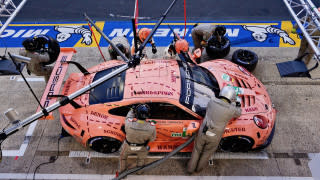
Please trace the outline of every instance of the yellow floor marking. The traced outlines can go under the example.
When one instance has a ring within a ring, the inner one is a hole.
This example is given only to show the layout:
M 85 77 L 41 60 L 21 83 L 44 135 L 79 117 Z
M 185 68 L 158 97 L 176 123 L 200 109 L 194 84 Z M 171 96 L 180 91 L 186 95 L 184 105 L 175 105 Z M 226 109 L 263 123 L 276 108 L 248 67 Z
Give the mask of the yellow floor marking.
M 83 39 L 82 37 L 74 46 L 75 47 L 97 47 L 97 45 L 94 38 L 93 33 L 91 37 L 92 38 L 92 42 L 91 45 L 86 45 L 85 43 L 81 43 Z M 99 43 L 101 38 L 101 34 L 100 33 L 96 31 L 96 30 L 92 25 L 92 29 L 97 41 L 97 43 Z M 104 21 L 103 21 L 98 21 L 95 23 L 102 31 L 105 23 Z
M 298 35 L 292 33 L 293 25 L 291 21 L 282 21 L 281 25 L 281 29 L 285 31 L 290 35 L 288 36 L 294 40 L 296 44 L 295 45 L 291 45 L 287 43 L 284 43 L 282 38 L 280 38 L 279 47 L 299 47 L 300 45 L 300 41 L 301 41 Z

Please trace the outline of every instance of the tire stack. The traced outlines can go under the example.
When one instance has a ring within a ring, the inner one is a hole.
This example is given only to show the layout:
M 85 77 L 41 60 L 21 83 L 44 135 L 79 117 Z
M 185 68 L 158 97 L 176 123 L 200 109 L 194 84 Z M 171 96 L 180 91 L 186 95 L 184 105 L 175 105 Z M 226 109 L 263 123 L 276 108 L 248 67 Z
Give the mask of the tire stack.
M 216 36 L 211 36 L 208 41 L 208 46 L 206 47 L 206 51 L 208 56 L 213 59 L 219 59 L 223 58 L 228 55 L 228 54 L 230 51 L 230 40 L 226 37 L 225 36 L 221 37 L 221 42 L 219 42 Z

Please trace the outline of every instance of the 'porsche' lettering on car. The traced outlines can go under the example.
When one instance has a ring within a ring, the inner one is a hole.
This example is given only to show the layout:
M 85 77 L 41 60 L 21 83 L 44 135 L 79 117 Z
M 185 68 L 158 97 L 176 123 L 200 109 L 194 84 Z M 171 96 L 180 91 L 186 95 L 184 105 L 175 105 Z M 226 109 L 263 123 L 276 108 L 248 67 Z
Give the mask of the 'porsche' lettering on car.
M 61 74 L 63 68 L 62 64 L 67 61 L 67 56 L 63 56 L 61 60 L 60 66 L 57 69 L 53 78 L 52 83 L 51 85 L 45 101 L 43 106 L 44 108 L 48 107 L 49 104 L 51 99 L 47 96 L 50 96 L 54 94 L 54 90 L 55 86 L 58 81 Z
M 183 63 L 184 69 L 185 67 L 185 71 L 186 75 L 185 73 L 186 79 L 186 92 L 185 103 L 188 104 L 189 104 L 190 98 L 191 94 L 192 96 L 191 84 L 191 80 L 190 82 L 191 76 L 189 70 L 186 64 L 187 63 Z
M 246 128 L 228 128 L 226 129 L 225 129 L 224 133 L 226 134 L 227 133 L 240 132 L 245 132 L 246 130 Z
M 91 111 L 91 115 L 101 118 L 106 119 L 108 119 L 108 116 L 104 114 L 102 114 L 98 112 Z
M 138 91 L 134 94 L 139 95 L 145 94 L 152 95 L 162 95 L 173 96 L 173 92 L 167 91 Z
M 245 112 L 251 112 L 259 110 L 258 109 L 258 107 L 248 107 L 250 108 L 245 108 Z
M 104 133 L 111 134 L 112 134 L 121 138 L 123 138 L 125 137 L 121 134 L 117 132 L 109 130 L 104 130 Z

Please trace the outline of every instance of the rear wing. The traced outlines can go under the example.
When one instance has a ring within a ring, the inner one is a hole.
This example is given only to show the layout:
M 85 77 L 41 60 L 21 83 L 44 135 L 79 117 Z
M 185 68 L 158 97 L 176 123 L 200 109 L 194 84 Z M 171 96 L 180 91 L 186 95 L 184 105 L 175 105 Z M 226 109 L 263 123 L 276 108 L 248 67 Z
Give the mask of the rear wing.
M 41 99 L 40 102 L 44 109 L 56 102 L 57 98 L 58 97 L 48 97 L 48 95 L 55 95 L 59 94 L 61 86 L 68 68 L 69 64 L 65 62 L 72 60 L 71 59 L 73 55 L 77 51 L 73 48 L 62 48 L 61 47 L 59 56 L 56 62 L 51 75 Z M 40 120 L 52 120 L 54 119 L 53 114 L 51 111 L 48 116 L 40 118 Z M 42 110 L 40 106 L 39 105 L 36 112 L 38 112 Z

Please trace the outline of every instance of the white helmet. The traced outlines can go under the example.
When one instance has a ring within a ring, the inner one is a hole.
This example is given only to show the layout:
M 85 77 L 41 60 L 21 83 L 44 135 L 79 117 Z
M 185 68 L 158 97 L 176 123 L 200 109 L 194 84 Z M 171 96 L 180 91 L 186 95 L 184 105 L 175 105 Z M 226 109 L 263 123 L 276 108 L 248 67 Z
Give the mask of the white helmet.
M 231 102 L 229 103 L 234 102 L 236 101 L 236 94 L 235 89 L 231 86 L 227 86 L 223 87 L 219 94 L 219 97 L 223 97 L 229 100 Z

